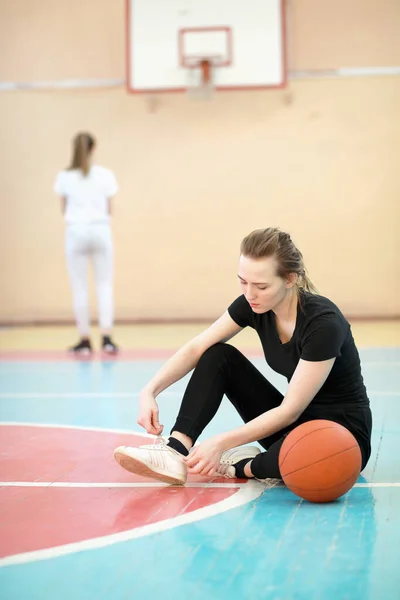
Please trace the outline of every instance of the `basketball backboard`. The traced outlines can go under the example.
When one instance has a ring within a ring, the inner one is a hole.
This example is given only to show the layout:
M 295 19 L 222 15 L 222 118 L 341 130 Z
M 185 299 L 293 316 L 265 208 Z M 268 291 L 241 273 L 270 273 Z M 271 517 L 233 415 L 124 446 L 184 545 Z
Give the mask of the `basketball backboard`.
M 127 0 L 127 72 L 128 90 L 134 93 L 182 92 L 188 88 L 188 73 L 190 69 L 197 69 L 204 58 L 212 64 L 214 83 L 217 90 L 277 88 L 285 86 L 286 80 L 284 25 L 284 0 L 253 0 L 249 3 L 238 0 Z

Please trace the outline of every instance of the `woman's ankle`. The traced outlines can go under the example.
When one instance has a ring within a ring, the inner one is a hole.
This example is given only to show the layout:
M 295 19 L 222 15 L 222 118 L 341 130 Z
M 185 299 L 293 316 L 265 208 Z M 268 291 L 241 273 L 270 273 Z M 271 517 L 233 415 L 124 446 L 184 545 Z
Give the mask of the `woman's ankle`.
M 186 449 L 189 452 L 193 445 L 193 442 L 190 437 L 189 437 L 185 434 L 176 431 L 172 431 L 171 435 L 170 433 L 170 438 L 173 438 L 179 441 Z
M 248 479 L 253 478 L 254 478 L 254 476 L 251 470 L 252 459 L 245 465 L 244 469 L 244 473 Z

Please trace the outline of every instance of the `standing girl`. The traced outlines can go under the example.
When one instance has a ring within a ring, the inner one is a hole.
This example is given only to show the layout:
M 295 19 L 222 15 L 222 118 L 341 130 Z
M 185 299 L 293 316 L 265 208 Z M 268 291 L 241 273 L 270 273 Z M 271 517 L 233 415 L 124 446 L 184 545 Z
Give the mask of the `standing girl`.
M 115 354 L 118 350 L 111 337 L 114 317 L 113 296 L 113 246 L 110 225 L 111 199 L 119 189 L 114 175 L 110 170 L 92 163 L 93 155 L 96 144 L 95 139 L 89 133 L 80 133 L 73 139 L 73 154 L 71 163 L 68 169 L 59 172 L 53 189 L 61 198 L 61 204 L 66 224 L 66 256 L 73 297 L 73 304 L 76 323 L 80 336 L 79 342 L 69 350 L 77 354 L 89 354 L 93 351 L 90 339 L 90 320 L 88 296 L 87 268 L 89 259 L 93 264 L 97 295 L 99 321 L 102 337 L 101 343 L 103 352 Z

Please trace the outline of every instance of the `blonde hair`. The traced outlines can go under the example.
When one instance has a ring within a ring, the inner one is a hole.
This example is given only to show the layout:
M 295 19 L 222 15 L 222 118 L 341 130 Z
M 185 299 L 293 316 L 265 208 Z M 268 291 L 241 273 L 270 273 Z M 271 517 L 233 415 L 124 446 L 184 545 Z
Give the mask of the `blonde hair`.
M 314 294 L 318 294 L 318 290 L 309 277 L 307 273 L 302 255 L 293 242 L 289 234 L 281 231 L 277 228 L 258 229 L 252 232 L 243 239 L 240 248 L 241 254 L 250 258 L 263 258 L 272 256 L 276 259 L 278 266 L 277 271 L 277 275 L 282 278 L 286 277 L 291 273 L 295 273 L 298 278 L 296 285 L 298 289 L 306 291 Z
M 95 145 L 95 139 L 90 134 L 86 133 L 80 133 L 76 135 L 73 141 L 73 154 L 70 166 L 68 168 L 69 170 L 80 169 L 85 176 L 89 173 L 90 167 L 90 162 L 89 160 L 90 154 L 93 149 Z

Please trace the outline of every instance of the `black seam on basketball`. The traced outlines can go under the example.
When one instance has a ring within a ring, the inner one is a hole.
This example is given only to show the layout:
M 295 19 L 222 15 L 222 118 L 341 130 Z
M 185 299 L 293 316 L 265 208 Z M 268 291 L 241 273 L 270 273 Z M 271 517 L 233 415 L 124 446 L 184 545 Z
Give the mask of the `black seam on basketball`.
M 323 492 L 334 488 L 340 485 L 342 485 L 349 481 L 355 475 L 352 475 L 352 476 L 334 485 L 327 488 L 316 488 L 314 489 L 304 488 L 297 486 L 292 486 L 290 487 L 291 491 L 297 490 L 305 492 Z
M 313 430 L 305 434 L 294 443 L 287 451 L 285 455 L 282 460 L 282 466 L 290 450 L 294 448 L 301 440 L 308 436 L 312 434 L 316 431 L 314 428 Z M 333 422 L 331 422 L 335 425 L 329 426 L 325 426 L 318 429 L 318 431 L 322 431 L 326 429 L 330 429 L 340 424 Z M 289 436 L 291 432 L 287 435 Z
M 284 477 L 291 475 L 304 469 L 320 463 L 325 461 L 333 457 L 347 452 L 355 448 L 359 447 L 357 443 L 355 444 L 357 445 L 352 446 L 341 451 L 330 455 L 319 460 L 305 465 L 288 473 L 285 473 Z

